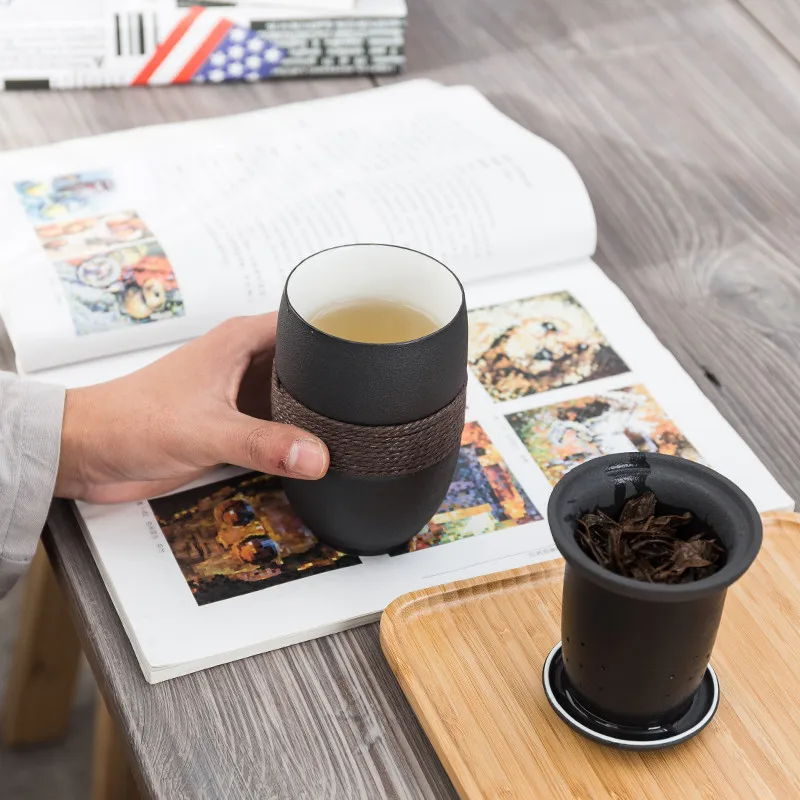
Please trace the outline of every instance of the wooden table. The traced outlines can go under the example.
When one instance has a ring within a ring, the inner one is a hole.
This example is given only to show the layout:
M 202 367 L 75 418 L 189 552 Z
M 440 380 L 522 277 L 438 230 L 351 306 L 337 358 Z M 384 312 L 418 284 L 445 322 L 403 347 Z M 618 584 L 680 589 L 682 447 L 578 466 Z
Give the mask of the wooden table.
M 796 499 L 800 497 L 800 279 L 800 10 L 789 0 L 410 0 L 408 76 L 428 76 L 446 83 L 468 82 L 477 86 L 503 111 L 564 149 L 584 176 L 595 204 L 600 229 L 599 263 L 629 296 L 656 333 Z M 83 642 L 108 705 L 128 740 L 143 787 L 155 798 L 289 798 L 293 800 L 456 797 L 452 787 L 382 657 L 374 625 L 153 686 L 147 686 L 68 505 L 54 505 L 46 545 L 69 597 Z M 368 80 L 295 81 L 244 86 L 0 95 L 0 147 L 13 148 L 144 124 L 230 113 L 369 86 Z M 11 352 L 6 340 L 0 347 L 7 366 Z

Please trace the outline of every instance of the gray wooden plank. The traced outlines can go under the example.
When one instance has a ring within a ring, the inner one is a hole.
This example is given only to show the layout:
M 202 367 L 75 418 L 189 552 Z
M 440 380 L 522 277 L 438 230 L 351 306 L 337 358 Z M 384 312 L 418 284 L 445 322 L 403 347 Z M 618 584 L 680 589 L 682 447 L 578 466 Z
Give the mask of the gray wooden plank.
M 373 85 L 367 78 L 326 79 L 272 81 L 255 84 L 184 86 L 152 88 L 143 87 L 81 91 L 58 91 L 0 92 L 0 150 L 33 146 L 76 137 L 110 132 L 145 125 L 183 121 L 244 112 L 295 101 L 301 101 L 364 89 Z
M 795 498 L 800 498 L 800 474 L 794 454 L 800 445 L 800 433 L 795 423 L 800 407 L 800 266 L 800 210 L 796 201 L 800 168 L 800 73 L 795 65 L 735 4 L 720 0 L 701 0 L 692 3 L 573 0 L 538 4 L 536 24 L 523 11 L 525 3 L 513 0 L 494 16 L 490 40 L 476 22 L 458 21 L 459 49 L 451 59 L 442 44 L 462 13 L 476 6 L 443 0 L 435 4 L 411 3 L 425 38 L 409 40 L 410 75 L 423 74 L 448 84 L 468 82 L 482 90 L 501 110 L 565 150 L 584 177 L 595 205 L 599 228 L 598 264 L 619 284 L 658 336 Z M 504 50 L 493 43 L 527 38 L 531 46 Z
M 735 0 L 751 17 L 760 26 L 795 59 L 800 62 L 800 4 L 795 0 Z
M 400 798 L 410 800 L 457 797 L 449 781 L 382 656 L 378 639 L 378 625 L 372 625 L 150 686 L 144 678 L 69 505 L 58 501 L 53 507 L 45 543 L 76 614 L 76 625 L 110 710 L 125 731 L 143 784 L 152 797 L 174 800 L 252 800 L 271 797 L 292 800 Z

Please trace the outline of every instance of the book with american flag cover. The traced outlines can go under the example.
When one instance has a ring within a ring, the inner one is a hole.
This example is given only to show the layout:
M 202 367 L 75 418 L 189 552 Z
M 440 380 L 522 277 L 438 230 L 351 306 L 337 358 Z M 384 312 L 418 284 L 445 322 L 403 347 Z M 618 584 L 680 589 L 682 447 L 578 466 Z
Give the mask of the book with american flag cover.
M 63 89 L 201 83 L 254 82 L 274 77 L 341 75 L 394 74 L 404 66 L 406 0 L 248 0 L 248 4 L 178 0 L 86 0 L 80 3 L 64 3 L 59 0 L 0 0 L 0 90 L 29 89 Z

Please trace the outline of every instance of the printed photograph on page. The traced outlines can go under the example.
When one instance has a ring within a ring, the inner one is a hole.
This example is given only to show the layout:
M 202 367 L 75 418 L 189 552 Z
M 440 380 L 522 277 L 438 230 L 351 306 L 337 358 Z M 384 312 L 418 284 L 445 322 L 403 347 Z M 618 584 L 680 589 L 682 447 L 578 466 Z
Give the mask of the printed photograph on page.
M 83 258 L 77 258 L 56 262 L 54 266 L 67 299 L 76 333 L 80 335 L 95 333 L 122 327 L 154 322 L 184 316 L 185 311 L 180 289 L 171 263 L 157 241 L 152 240 L 134 246 L 121 248 Z
M 52 263 L 67 301 L 75 331 L 79 336 L 185 316 L 183 297 L 171 262 L 149 227 L 136 211 L 125 208 L 118 187 L 110 171 L 94 171 L 60 176 L 52 179 L 20 181 L 15 186 L 43 253 Z
M 134 211 L 125 210 L 95 217 L 87 217 L 50 223 L 36 226 L 34 230 L 44 251 L 51 260 L 58 260 L 89 256 L 103 253 L 113 248 L 152 239 L 154 235 L 144 222 Z
M 623 452 L 659 453 L 683 457 L 701 463 L 705 463 L 693 445 L 668 416 L 644 386 L 636 385 L 508 415 L 507 420 L 541 470 L 553 486 L 571 469 L 594 457 Z
M 276 478 L 256 473 L 248 474 L 152 500 L 150 506 L 190 589 L 198 605 L 204 605 L 361 563 L 358 557 L 343 554 L 319 542 L 294 514 Z
M 393 556 L 413 552 L 464 539 L 514 527 L 543 519 L 478 421 L 473 421 L 467 423 L 462 434 L 461 445 L 454 477 L 441 507 L 422 531 L 412 538 L 410 542 L 394 552 Z
M 62 175 L 40 180 L 35 179 L 19 181 L 14 184 L 16 192 L 22 203 L 28 218 L 33 226 L 80 217 L 88 217 L 110 212 L 120 207 L 118 185 L 109 170 L 95 170 Z
M 497 403 L 628 372 L 628 368 L 582 305 L 568 291 L 559 291 L 469 311 L 469 366 L 488 395 Z

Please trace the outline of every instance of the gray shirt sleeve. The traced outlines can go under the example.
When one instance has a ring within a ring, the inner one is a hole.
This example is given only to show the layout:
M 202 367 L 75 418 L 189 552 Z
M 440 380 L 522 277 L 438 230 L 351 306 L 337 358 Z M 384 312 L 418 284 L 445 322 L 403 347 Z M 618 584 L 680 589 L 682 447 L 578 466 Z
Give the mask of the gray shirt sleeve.
M 21 379 L 9 373 L 0 372 L 0 597 L 5 595 L 32 559 L 50 506 L 58 468 L 65 390 L 60 387 Z

